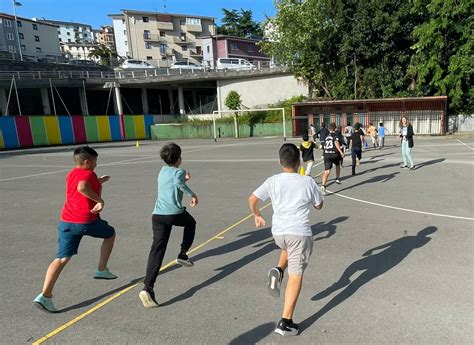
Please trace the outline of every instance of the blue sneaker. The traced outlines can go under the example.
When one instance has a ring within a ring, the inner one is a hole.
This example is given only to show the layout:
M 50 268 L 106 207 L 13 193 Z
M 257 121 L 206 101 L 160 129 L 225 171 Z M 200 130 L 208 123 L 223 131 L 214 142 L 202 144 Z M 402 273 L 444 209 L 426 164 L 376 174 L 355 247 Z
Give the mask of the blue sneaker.
M 34 300 L 34 304 L 41 310 L 53 313 L 57 312 L 57 310 L 54 306 L 51 298 L 44 297 L 43 294 L 39 294 Z
M 110 272 L 108 268 L 104 268 L 106 269 L 103 271 L 99 271 L 97 268 L 96 270 L 93 278 L 96 279 L 100 279 L 109 280 L 116 279 L 117 277 L 116 275 Z

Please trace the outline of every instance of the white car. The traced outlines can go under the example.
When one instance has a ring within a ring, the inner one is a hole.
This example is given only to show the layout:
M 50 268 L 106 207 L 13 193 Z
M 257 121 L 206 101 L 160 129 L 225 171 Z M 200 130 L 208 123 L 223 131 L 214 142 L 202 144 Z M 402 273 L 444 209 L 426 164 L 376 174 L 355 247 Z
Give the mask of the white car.
M 121 67 L 124 69 L 152 69 L 157 67 L 148 62 L 144 60 L 128 59 L 124 61 Z
M 203 70 L 203 67 L 199 65 L 186 61 L 175 61 L 170 67 L 170 69 L 177 69 L 196 70 Z
M 216 66 L 217 70 L 251 70 L 256 69 L 256 66 L 252 64 L 248 61 L 244 59 L 232 58 L 218 58 Z

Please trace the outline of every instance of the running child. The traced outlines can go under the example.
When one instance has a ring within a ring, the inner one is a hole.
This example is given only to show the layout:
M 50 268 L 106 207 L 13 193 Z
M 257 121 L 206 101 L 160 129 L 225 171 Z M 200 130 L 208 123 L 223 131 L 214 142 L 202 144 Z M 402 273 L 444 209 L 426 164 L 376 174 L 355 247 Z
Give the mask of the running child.
M 335 181 L 337 184 L 341 184 L 339 178 L 341 169 L 340 164 L 344 155 L 340 141 L 340 137 L 335 132 L 336 128 L 336 124 L 332 122 L 329 126 L 329 134 L 326 138 L 324 150 L 324 160 L 325 170 L 322 177 L 321 191 L 323 195 L 326 195 L 326 185 L 333 163 L 336 167 L 336 177 Z
M 101 197 L 102 184 L 108 181 L 111 177 L 106 175 L 98 177 L 94 171 L 97 165 L 98 152 L 87 146 L 82 146 L 75 149 L 73 156 L 76 165 L 68 174 L 66 178 L 66 199 L 62 209 L 61 218 L 58 227 L 58 250 L 55 258 L 48 267 L 42 291 L 34 300 L 35 305 L 43 310 L 50 312 L 56 312 L 52 299 L 54 286 L 62 271 L 73 255 L 77 255 L 79 245 L 83 236 L 88 236 L 104 239 L 100 251 L 100 257 L 98 267 L 93 275 L 94 279 L 114 279 L 118 278 L 106 267 L 114 245 L 115 231 L 106 221 L 100 218 L 99 213 L 104 209 L 104 201 Z
M 319 210 L 323 207 L 323 198 L 316 183 L 312 177 L 298 175 L 300 160 L 298 148 L 293 144 L 288 143 L 282 145 L 279 151 L 280 162 L 283 172 L 270 177 L 249 196 L 249 205 L 255 219 L 256 228 L 265 226 L 266 222 L 259 212 L 258 202 L 271 198 L 274 212 L 272 219 L 272 234 L 277 245 L 281 248 L 278 266 L 271 269 L 268 274 L 268 286 L 270 294 L 275 297 L 279 297 L 284 271 L 288 268 L 288 281 L 285 293 L 284 307 L 282 317 L 274 332 L 284 336 L 298 334 L 299 328 L 293 321 L 293 315 L 301 288 L 304 271 L 308 264 L 313 248 L 313 236 L 309 220 L 310 210 L 314 207 Z
M 356 165 L 359 165 L 362 157 L 362 146 L 364 142 L 364 135 L 361 131 L 360 124 L 356 123 L 354 128 L 354 132 L 349 139 L 350 141 L 352 160 L 352 175 L 356 175 L 355 169 Z
M 194 240 L 196 224 L 195 220 L 186 210 L 182 205 L 183 192 L 191 198 L 190 203 L 190 207 L 195 207 L 198 203 L 198 199 L 196 195 L 185 183 L 191 178 L 190 173 L 178 167 L 182 164 L 181 149 L 176 143 L 169 143 L 162 148 L 159 155 L 166 164 L 161 170 L 158 177 L 158 195 L 152 217 L 153 240 L 148 260 L 144 282 L 144 288 L 139 294 L 140 299 L 146 308 L 158 307 L 159 305 L 155 298 L 154 287 L 157 277 L 159 273 L 173 226 L 184 227 L 183 238 L 181 245 L 181 250 L 176 261 L 177 264 L 186 267 L 190 267 L 194 265 L 186 254 Z
M 300 145 L 300 149 L 302 157 L 303 162 L 307 164 L 305 172 L 306 177 L 307 176 L 311 176 L 311 172 L 314 162 L 314 156 L 313 152 L 315 147 L 315 143 L 311 141 L 309 141 L 309 136 L 305 134 L 304 133 L 302 137 L 303 141 Z

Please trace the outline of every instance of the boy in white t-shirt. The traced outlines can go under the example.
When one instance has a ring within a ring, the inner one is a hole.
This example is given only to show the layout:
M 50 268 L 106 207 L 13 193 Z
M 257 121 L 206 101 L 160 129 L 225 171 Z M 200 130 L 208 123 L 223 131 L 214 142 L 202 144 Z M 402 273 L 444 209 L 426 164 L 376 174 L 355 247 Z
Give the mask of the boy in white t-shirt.
M 263 227 L 266 223 L 259 211 L 258 204 L 260 200 L 264 201 L 270 197 L 274 212 L 272 219 L 272 234 L 277 245 L 281 250 L 278 266 L 270 270 L 268 274 L 269 283 L 268 287 L 270 294 L 276 297 L 280 296 L 281 283 L 285 269 L 288 268 L 288 281 L 285 293 L 285 298 L 282 318 L 274 331 L 281 335 L 297 335 L 299 329 L 292 319 L 297 300 L 301 289 L 303 273 L 309 261 L 313 246 L 313 236 L 309 219 L 309 215 L 312 208 L 321 209 L 323 205 L 323 197 L 316 183 L 312 177 L 298 175 L 298 170 L 300 165 L 299 150 L 294 144 L 286 143 L 279 150 L 280 163 L 284 172 L 270 177 L 256 190 L 249 197 L 250 208 L 255 218 L 256 227 Z

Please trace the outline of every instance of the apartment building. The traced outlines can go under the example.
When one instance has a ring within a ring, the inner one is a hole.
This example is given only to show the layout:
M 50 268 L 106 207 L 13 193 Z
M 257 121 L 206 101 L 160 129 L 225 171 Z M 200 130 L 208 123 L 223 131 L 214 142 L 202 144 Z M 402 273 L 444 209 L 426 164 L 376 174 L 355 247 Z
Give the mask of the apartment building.
M 9 58 L 20 59 L 20 48 L 24 60 L 37 61 L 58 61 L 61 55 L 57 33 L 58 27 L 57 25 L 46 23 L 42 23 L 29 19 L 21 17 L 17 17 L 17 21 L 15 24 L 15 16 L 4 13 L 0 13 L 0 52 Z
M 203 59 L 202 44 L 202 37 L 215 35 L 215 18 L 202 16 L 128 10 L 122 10 L 122 13 L 108 15 L 112 18 L 113 22 L 117 51 L 120 56 L 141 59 L 164 61 L 186 60 L 196 63 L 201 63 Z
M 60 42 L 69 43 L 94 43 L 94 36 L 92 26 L 87 24 L 71 22 L 43 19 L 33 18 L 39 22 L 52 24 L 58 26 L 57 35 Z
M 255 39 L 237 37 L 225 35 L 216 35 L 214 36 L 202 37 L 203 57 L 203 62 L 213 69 L 218 58 L 238 58 L 245 59 L 257 66 L 266 67 L 270 64 L 270 58 L 263 53 L 258 45 L 259 40 Z
M 103 44 L 107 46 L 113 50 L 115 50 L 115 43 L 114 30 L 113 26 L 107 25 L 103 25 L 99 30 L 97 39 L 96 43 Z

